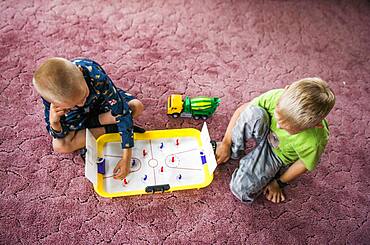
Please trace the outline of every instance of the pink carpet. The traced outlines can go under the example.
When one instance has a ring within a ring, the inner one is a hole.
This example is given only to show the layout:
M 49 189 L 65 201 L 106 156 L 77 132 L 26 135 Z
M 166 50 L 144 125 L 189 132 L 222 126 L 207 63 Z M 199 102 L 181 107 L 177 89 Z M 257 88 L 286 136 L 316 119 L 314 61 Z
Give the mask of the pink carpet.
M 169 1 L 20 1 L 0 2 L 0 111 L 2 116 L 0 120 L 0 244 L 119 244 L 370 244 L 370 148 L 370 86 L 370 1 Z M 270 89 L 281 87 L 299 78 L 310 76 L 319 76 L 328 81 L 337 95 L 337 103 L 329 118 L 332 136 L 317 171 L 305 175 L 286 188 L 287 201 L 279 206 L 270 203 L 262 197 L 250 206 L 243 205 L 231 195 L 228 185 L 231 175 L 238 163 L 231 161 L 217 170 L 213 183 L 205 189 L 110 200 L 98 197 L 84 176 L 83 162 L 77 154 L 61 155 L 52 152 L 50 138 L 44 128 L 42 103 L 30 84 L 36 66 L 46 58 L 51 56 L 76 57 L 88 57 L 100 62 L 118 86 L 136 95 L 146 105 L 146 111 L 137 123 L 150 129 L 194 127 L 200 129 L 202 123 L 194 120 L 172 119 L 166 115 L 166 96 L 176 92 L 191 96 L 202 95 L 221 97 L 222 102 L 214 117 L 208 120 L 211 137 L 220 141 L 229 119 L 237 106 Z

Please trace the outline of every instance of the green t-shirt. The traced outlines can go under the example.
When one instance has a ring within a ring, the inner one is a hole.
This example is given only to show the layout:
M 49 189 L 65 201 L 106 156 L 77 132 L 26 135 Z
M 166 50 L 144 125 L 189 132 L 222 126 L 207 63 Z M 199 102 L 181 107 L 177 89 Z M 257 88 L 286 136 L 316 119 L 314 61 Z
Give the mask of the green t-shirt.
M 310 128 L 293 135 L 291 135 L 286 131 L 277 127 L 277 121 L 274 115 L 275 108 L 280 97 L 284 91 L 284 89 L 273 89 L 259 96 L 252 100 L 251 104 L 264 108 L 268 113 L 270 117 L 270 129 L 275 138 L 277 138 L 277 144 L 273 148 L 274 153 L 282 160 L 285 165 L 292 163 L 300 159 L 304 162 L 306 168 L 311 171 L 315 168 L 321 155 L 323 152 L 328 141 L 329 131 L 327 120 L 322 120 L 322 127 Z

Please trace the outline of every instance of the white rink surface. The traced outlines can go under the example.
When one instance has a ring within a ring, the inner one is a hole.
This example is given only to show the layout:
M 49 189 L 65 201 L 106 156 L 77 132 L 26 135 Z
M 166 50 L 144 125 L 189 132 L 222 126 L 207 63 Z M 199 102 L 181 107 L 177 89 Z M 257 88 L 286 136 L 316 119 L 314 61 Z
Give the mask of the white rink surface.
M 204 152 L 199 146 L 195 137 L 181 137 L 177 138 L 168 138 L 149 140 L 136 140 L 132 155 L 131 172 L 126 178 L 127 185 L 124 180 L 117 180 L 113 178 L 113 170 L 120 159 L 122 154 L 121 143 L 117 142 L 107 143 L 104 148 L 105 167 L 104 186 L 106 192 L 113 193 L 144 190 L 148 186 L 169 184 L 171 188 L 174 187 L 194 185 L 203 183 L 205 180 L 205 173 L 201 158 L 201 152 Z M 144 149 L 146 153 L 145 157 L 143 154 Z M 160 148 L 163 142 L 163 149 Z M 179 144 L 177 145 L 177 139 Z

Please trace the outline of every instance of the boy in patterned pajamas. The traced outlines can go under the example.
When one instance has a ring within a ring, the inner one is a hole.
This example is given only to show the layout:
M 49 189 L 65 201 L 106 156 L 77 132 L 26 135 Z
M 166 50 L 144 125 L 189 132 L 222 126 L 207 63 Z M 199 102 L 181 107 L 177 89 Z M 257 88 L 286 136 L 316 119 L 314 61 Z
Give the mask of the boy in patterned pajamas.
M 130 170 L 130 163 L 132 155 L 132 148 L 134 144 L 133 137 L 133 118 L 137 118 L 142 112 L 144 107 L 140 101 L 130 94 L 116 87 L 100 65 L 92 60 L 84 59 L 75 59 L 71 61 L 61 58 L 50 58 L 40 65 L 36 71 L 33 78 L 33 83 L 36 89 L 42 98 L 45 110 L 45 115 L 46 127 L 53 139 L 52 143 L 54 151 L 62 153 L 69 153 L 82 148 L 85 146 L 85 129 L 90 127 L 93 134 L 96 138 L 105 133 L 119 132 L 121 136 L 123 149 L 122 158 L 117 164 L 115 171 L 115 178 L 121 179 L 127 176 Z
M 334 94 L 325 81 L 318 78 L 306 78 L 295 82 L 284 89 L 274 89 L 263 94 L 238 108 L 231 119 L 222 142 L 218 146 L 216 150 L 217 163 L 225 163 L 230 157 L 236 159 L 243 154 L 245 142 L 250 139 L 255 139 L 256 147 L 249 153 L 241 158 L 238 168 L 234 171 L 230 184 L 231 191 L 241 202 L 251 203 L 262 191 L 268 200 L 277 203 L 285 200 L 282 188 L 289 182 L 306 172 L 314 170 L 327 143 L 329 135 L 328 123 L 325 118 L 336 103 Z M 290 167 L 279 177 L 278 172 L 284 165 Z

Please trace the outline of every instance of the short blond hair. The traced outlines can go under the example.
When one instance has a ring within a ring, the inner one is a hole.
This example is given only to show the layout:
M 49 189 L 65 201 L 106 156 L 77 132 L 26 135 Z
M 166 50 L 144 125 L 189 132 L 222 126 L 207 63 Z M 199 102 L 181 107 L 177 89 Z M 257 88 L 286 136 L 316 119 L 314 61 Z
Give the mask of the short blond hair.
M 50 102 L 55 102 L 53 101 L 62 102 L 66 99 L 73 98 L 80 89 L 80 84 L 75 80 L 80 78 L 79 69 L 71 62 L 63 58 L 54 57 L 48 59 L 39 66 L 35 72 L 33 78 L 33 83 L 38 93 L 44 98 Z
M 281 114 L 291 123 L 296 127 L 300 129 L 312 128 L 319 124 L 329 113 L 335 104 L 335 95 L 326 82 L 320 78 L 314 77 L 312 78 L 305 78 L 297 81 L 288 86 L 279 100 L 278 105 Z

